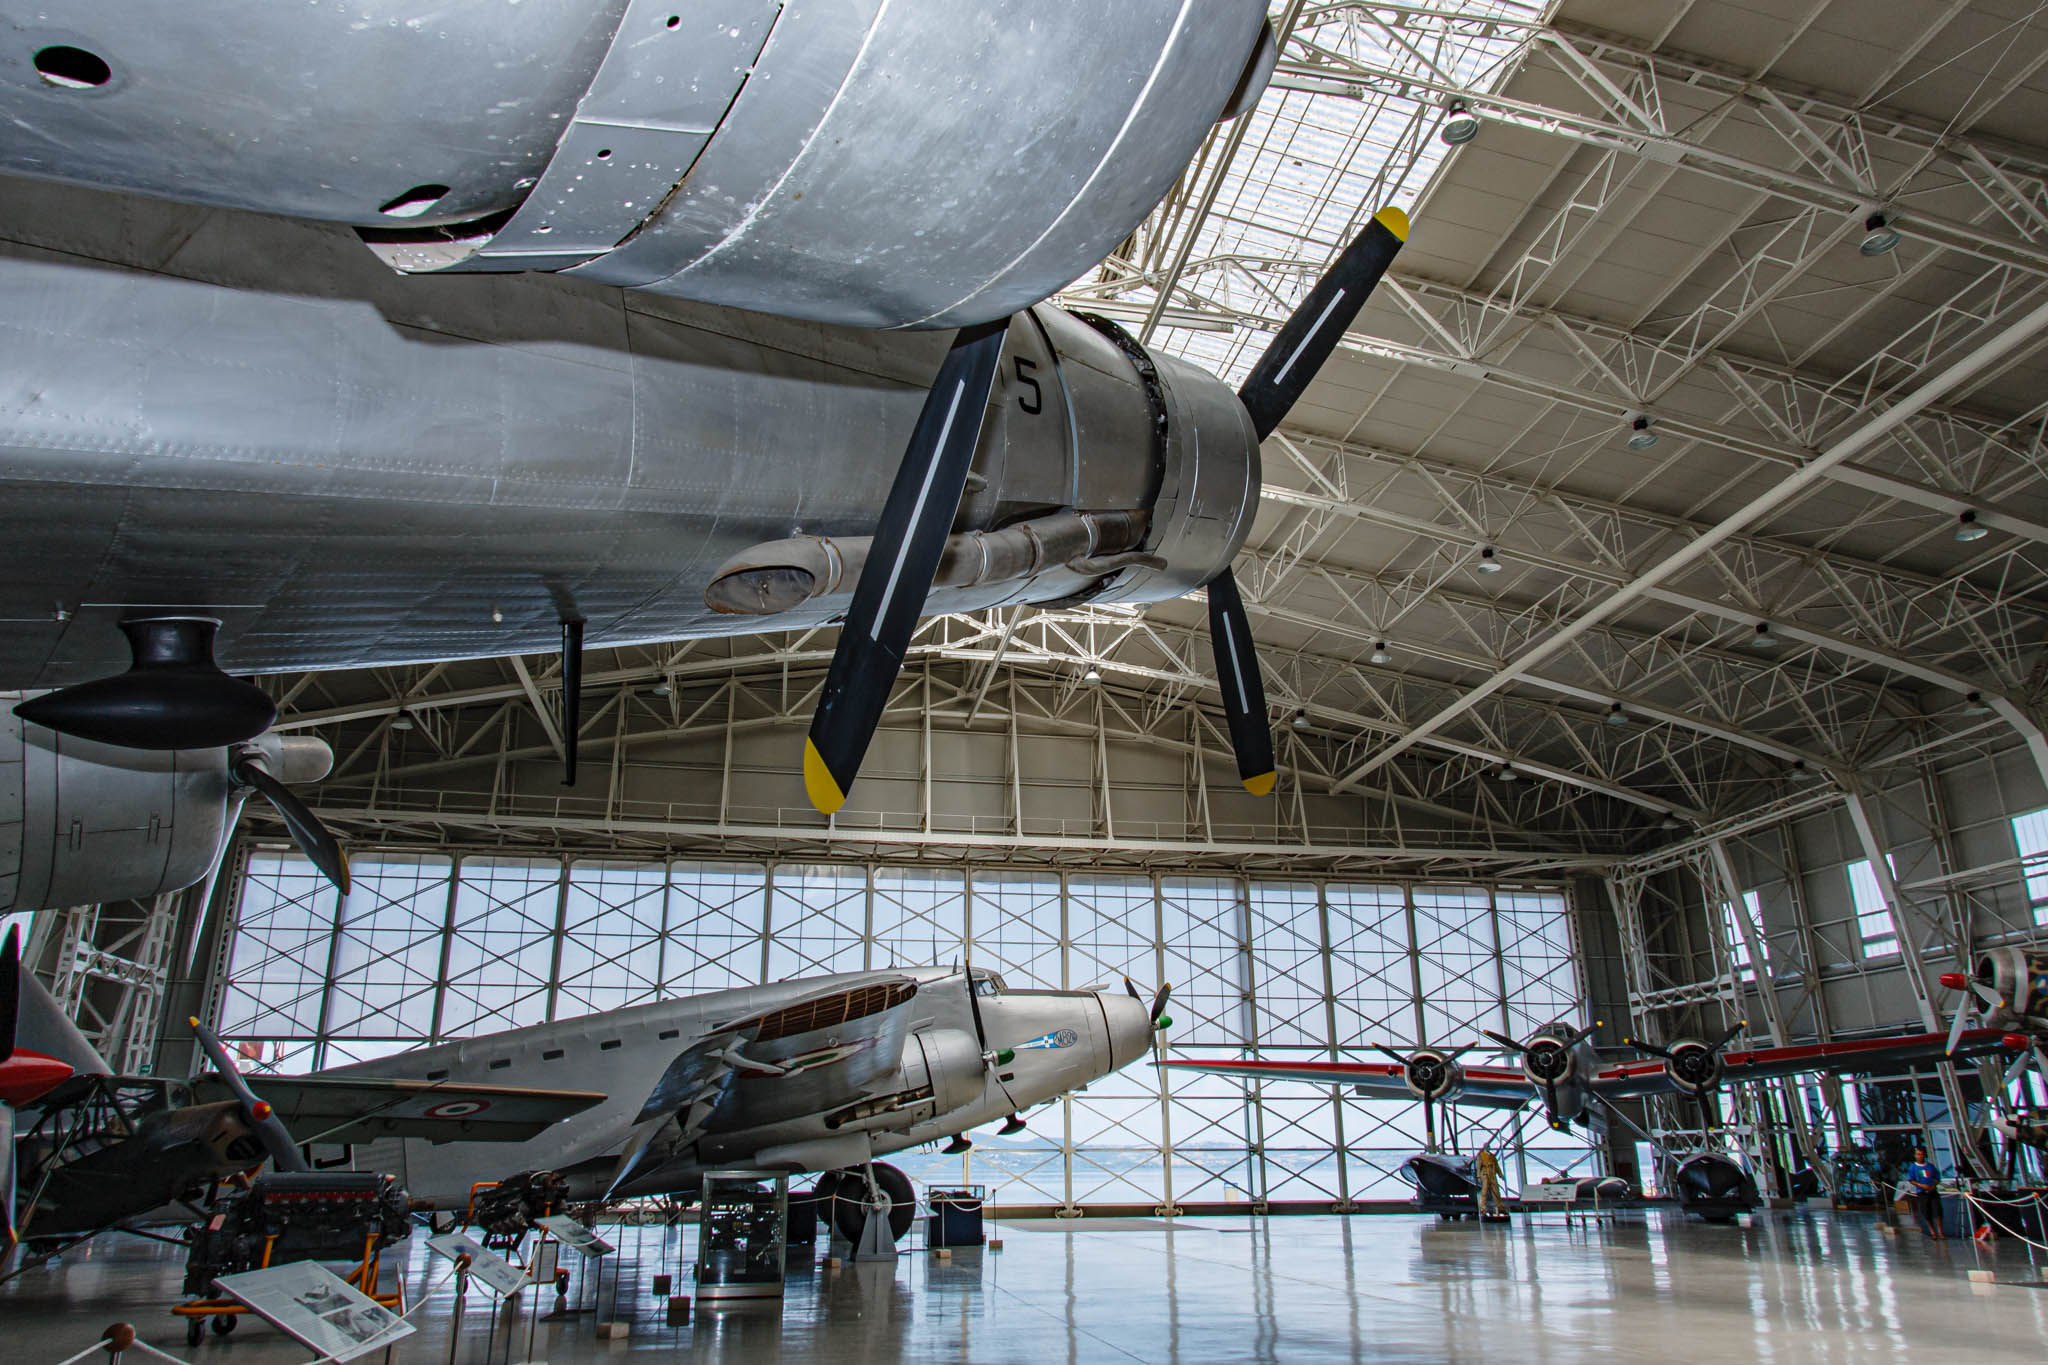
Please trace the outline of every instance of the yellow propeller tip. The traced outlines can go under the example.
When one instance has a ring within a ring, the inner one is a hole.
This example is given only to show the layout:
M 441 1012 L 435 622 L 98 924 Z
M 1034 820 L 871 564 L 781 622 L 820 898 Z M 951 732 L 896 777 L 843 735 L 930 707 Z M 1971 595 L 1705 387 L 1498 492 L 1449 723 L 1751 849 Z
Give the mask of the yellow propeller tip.
M 1251 795 L 1263 797 L 1267 795 L 1273 790 L 1277 780 L 1277 771 L 1270 771 L 1262 774 L 1242 779 L 1242 785 Z
M 1378 222 L 1394 235 L 1398 240 L 1405 242 L 1409 234 L 1410 221 L 1407 214 L 1397 207 L 1388 206 L 1380 209 L 1374 215 L 1374 220 Z
M 188 1026 L 196 1030 L 200 1025 L 200 1020 L 196 1017 L 188 1017 Z
M 809 800 L 819 812 L 828 815 L 835 813 L 846 802 L 846 795 L 840 788 L 813 742 L 808 737 L 805 742 L 804 767 L 804 782 Z

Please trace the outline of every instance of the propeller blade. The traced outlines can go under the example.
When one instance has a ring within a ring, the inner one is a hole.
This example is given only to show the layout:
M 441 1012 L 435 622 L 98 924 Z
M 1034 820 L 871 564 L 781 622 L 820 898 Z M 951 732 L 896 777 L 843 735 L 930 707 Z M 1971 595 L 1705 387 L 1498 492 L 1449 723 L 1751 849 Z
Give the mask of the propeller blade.
M 1397 1050 L 1387 1045 L 1379 1043 L 1373 1043 L 1373 1048 L 1405 1068 L 1407 1061 L 1406 1056 Z
M 0 942 L 0 1063 L 13 1056 L 19 1020 L 19 950 L 20 926 L 9 927 L 4 942 Z
M 15 1155 L 15 1121 L 13 1107 L 0 1103 L 0 1266 L 4 1266 L 8 1255 L 19 1240 L 15 1217 L 17 1182 Z
M 1739 1020 L 1727 1028 L 1723 1035 L 1710 1046 L 1709 1053 L 1716 1056 L 1748 1026 L 1748 1020 Z
M 561 621 L 563 686 L 560 721 L 564 761 L 563 786 L 574 787 L 577 779 L 578 737 L 580 733 L 585 622 L 579 619 Z
M 1624 1038 L 1622 1041 L 1624 1046 L 1637 1050 L 1651 1056 L 1659 1057 L 1668 1060 L 1672 1059 L 1673 1054 L 1665 1047 L 1634 1038 Z
M 1261 441 L 1274 432 L 1328 358 L 1407 238 L 1409 223 L 1405 212 L 1389 206 L 1377 211 L 1294 312 L 1247 378 L 1237 395 L 1250 414 Z
M 933 384 L 899 467 L 842 629 L 806 742 L 804 772 L 806 791 L 817 810 L 830 815 L 843 805 L 888 698 L 936 571 L 965 487 L 1008 325 L 1002 320 L 960 330 Z
M 1152 997 L 1148 1011 L 1148 1019 L 1155 1023 L 1162 1017 L 1173 990 L 1169 983 L 1162 983 Z
M 1129 995 L 1134 999 L 1142 1002 L 1145 998 L 1129 977 L 1124 975 L 1123 983 Z
M 1489 1030 L 1482 1030 L 1483 1035 L 1515 1055 L 1520 1055 L 1527 1051 L 1524 1045 L 1502 1034 Z
M 1249 620 L 1231 570 L 1227 568 L 1207 584 L 1209 627 L 1218 680 L 1241 782 L 1249 793 L 1261 797 L 1273 791 L 1277 775 L 1263 683 Z
M 1959 1003 L 1955 1010 L 1952 1026 L 1948 1036 L 1945 1051 L 1947 1055 L 1953 1056 L 1960 1044 L 1961 1038 L 1968 1024 L 1968 1013 L 1964 1003 Z
M 1437 1150 L 1438 1144 L 1433 1100 L 1426 1098 L 1422 1102 L 1425 1121 L 1426 1150 L 1432 1152 Z
M 276 719 L 275 704 L 259 687 L 224 673 L 214 661 L 213 642 L 221 622 L 210 617 L 170 616 L 124 620 L 119 626 L 129 640 L 132 662 L 127 672 L 62 688 L 19 703 L 13 711 L 26 721 L 85 740 L 146 750 L 212 748 L 247 741 L 269 729 Z
M 235 780 L 256 790 L 277 810 L 295 844 L 345 896 L 351 891 L 351 883 L 347 855 L 339 841 L 295 794 L 258 764 L 253 754 L 236 754 L 230 761 L 230 771 Z
M 221 1040 L 195 1017 L 188 1021 L 219 1078 L 240 1104 L 243 1118 L 257 1136 L 280 1172 L 305 1172 L 310 1168 L 283 1123 L 268 1104 L 255 1095 L 237 1069 Z
M 1993 1012 L 2006 1009 L 2005 999 L 1989 986 L 1982 982 L 1971 981 L 1970 990 Z

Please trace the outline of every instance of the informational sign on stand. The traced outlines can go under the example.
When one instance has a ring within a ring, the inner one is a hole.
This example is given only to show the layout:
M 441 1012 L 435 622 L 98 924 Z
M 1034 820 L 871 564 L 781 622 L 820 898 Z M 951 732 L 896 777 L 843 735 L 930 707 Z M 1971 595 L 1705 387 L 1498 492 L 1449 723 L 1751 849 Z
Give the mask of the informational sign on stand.
M 565 1213 L 538 1218 L 536 1224 L 550 1233 L 562 1243 L 573 1248 L 586 1257 L 595 1258 L 611 1253 L 615 1247 Z
M 1542 1183 L 1527 1183 L 1522 1189 L 1520 1197 L 1524 1204 L 1566 1205 L 1575 1203 L 1579 1196 L 1579 1188 L 1576 1182 L 1560 1182 Z
M 501 1297 L 517 1292 L 533 1283 L 524 1271 L 508 1262 L 462 1231 L 455 1231 L 434 1237 L 427 1242 L 429 1250 L 452 1261 L 466 1254 L 470 1259 L 469 1274 L 472 1280 Z
M 388 1346 L 416 1331 L 414 1326 L 314 1262 L 294 1262 L 217 1278 L 217 1288 L 325 1358 L 343 1362 Z

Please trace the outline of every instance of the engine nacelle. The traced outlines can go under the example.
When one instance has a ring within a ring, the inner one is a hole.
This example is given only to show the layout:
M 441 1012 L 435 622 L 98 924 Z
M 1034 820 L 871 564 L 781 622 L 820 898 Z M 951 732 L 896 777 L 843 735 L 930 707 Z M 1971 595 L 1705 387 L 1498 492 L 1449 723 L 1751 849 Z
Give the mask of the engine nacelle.
M 1990 950 L 1979 958 L 1972 973 L 1973 982 L 1994 992 L 2001 1003 L 1997 1007 L 1971 992 L 1983 1027 L 2036 1032 L 2048 1027 L 2048 953 L 2031 953 L 2017 946 Z
M 1403 1058 L 1403 1079 L 1410 1092 L 1419 1100 L 1430 1101 L 1442 1100 L 1463 1086 L 1464 1069 L 1453 1057 L 1437 1049 L 1423 1048 L 1409 1053 Z
M 0 911 L 27 910 L 144 898 L 193 885 L 215 866 L 248 792 L 229 775 L 226 749 L 145 751 L 81 741 L 22 721 L 11 709 L 22 693 L 0 694 L 0 774 L 0 791 L 19 793 L 20 801 L 0 815 Z M 265 767 L 287 785 L 317 780 L 332 766 L 332 751 L 318 738 L 270 734 L 252 742 L 265 754 Z
M 1701 1039 L 1682 1039 L 1668 1046 L 1664 1067 L 1667 1077 L 1681 1093 L 1697 1099 L 1717 1089 L 1724 1074 L 1724 1067 L 1719 1050 Z
M 966 8 L 945 0 L 855 0 L 806 6 L 777 0 L 543 0 L 421 8 L 375 0 L 329 5 L 230 0 L 165 8 L 139 26 L 119 7 L 83 0 L 46 0 L 12 17 L 0 63 L 0 170 L 211 205 L 358 225 L 388 263 L 406 270 L 552 270 L 715 304 L 857 326 L 952 326 L 1004 316 L 1046 297 L 1100 262 L 1168 192 L 1216 118 L 1257 98 L 1272 68 L 1264 0 L 1122 0 L 1111 42 L 1094 7 L 987 0 Z
M 1228 567 L 1252 525 L 1261 477 L 1257 435 L 1235 393 L 1200 368 L 1144 351 L 1119 326 L 1040 307 L 1013 319 L 1005 343 L 1005 361 L 989 403 L 969 485 L 933 585 L 931 610 L 970 611 L 1019 603 L 1160 601 L 1184 595 Z M 773 616 L 820 598 L 850 599 L 873 545 L 873 537 L 799 535 L 750 547 L 719 566 L 704 594 L 706 606 L 723 615 Z
M 1528 1041 L 1521 1055 L 1521 1064 L 1525 1078 L 1538 1087 L 1562 1087 L 1575 1079 L 1577 1064 L 1571 1044 L 1562 1038 L 1547 1034 L 1538 1034 Z

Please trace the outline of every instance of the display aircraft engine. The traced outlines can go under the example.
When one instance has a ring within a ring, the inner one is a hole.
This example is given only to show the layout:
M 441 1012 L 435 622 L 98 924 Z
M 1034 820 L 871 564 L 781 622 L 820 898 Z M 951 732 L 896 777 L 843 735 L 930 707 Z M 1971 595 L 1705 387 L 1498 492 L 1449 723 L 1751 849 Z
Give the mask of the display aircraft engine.
M 1560 1020 L 1545 1025 L 1524 1042 L 1488 1030 L 1486 1036 L 1518 1057 L 1524 1077 L 1541 1097 L 1552 1129 L 1565 1130 L 1576 1119 L 1592 1120 L 1585 1081 L 1598 1067 L 1598 1058 L 1587 1041 L 1600 1025 L 1596 1023 L 1580 1028 Z
M 1980 1028 L 1996 1029 L 2034 1039 L 2048 1038 L 2048 953 L 2031 952 L 2016 946 L 1994 949 L 1981 955 L 1970 973 L 1943 973 L 1938 980 L 1947 989 L 1965 992 L 1964 1000 L 1957 1004 L 1951 1038 L 1962 1034 L 1973 1012 Z
M 1098 7 L 1009 0 L 853 0 L 823 5 L 770 0 L 519 0 L 422 8 L 376 0 L 327 5 L 235 0 L 167 7 L 140 26 L 119 5 L 47 0 L 0 28 L 0 172 L 353 226 L 387 264 L 409 272 L 541 270 L 701 302 L 855 326 L 948 328 L 1006 317 L 1084 274 L 1124 240 L 1178 178 L 1212 124 L 1256 103 L 1277 56 L 1262 0 L 1120 0 L 1111 36 Z
M 1747 1026 L 1747 1020 L 1737 1020 L 1713 1043 L 1687 1037 L 1665 1046 L 1625 1037 L 1624 1045 L 1663 1059 L 1666 1076 L 1674 1090 L 1698 1103 L 1707 1128 L 1719 1127 L 1717 1094 L 1726 1072 L 1723 1055 L 1728 1046 Z
M 14 697 L 0 693 L 0 766 L 19 775 L 20 801 L 0 818 L 0 910 L 25 910 L 149 897 L 197 883 L 213 869 L 247 796 L 258 792 L 274 804 L 303 850 L 338 886 L 347 886 L 347 865 L 339 845 L 288 787 L 318 781 L 331 767 L 332 753 L 326 742 L 311 736 L 264 734 L 234 745 L 152 750 L 76 738 L 27 721 L 3 707 Z

